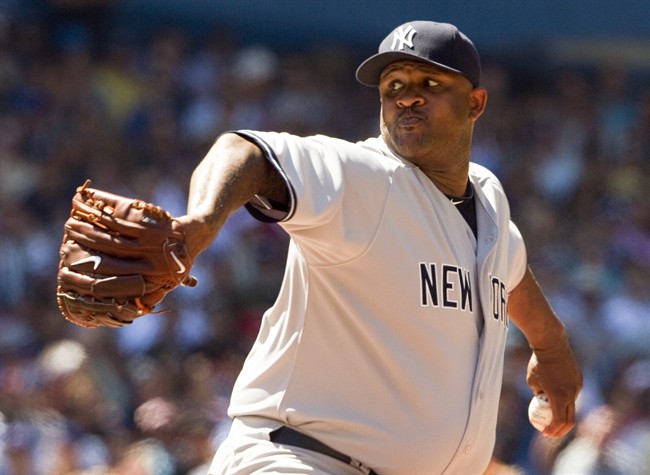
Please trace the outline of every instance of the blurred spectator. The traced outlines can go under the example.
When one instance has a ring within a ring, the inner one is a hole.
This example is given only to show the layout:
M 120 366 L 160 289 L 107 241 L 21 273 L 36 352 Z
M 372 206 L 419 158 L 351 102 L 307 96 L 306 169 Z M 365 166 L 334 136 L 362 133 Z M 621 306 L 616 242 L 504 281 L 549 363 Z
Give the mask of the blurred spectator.
M 645 354 L 650 357 L 650 295 L 649 289 L 650 277 L 650 268 L 634 262 L 628 262 L 623 268 L 620 283 L 617 287 L 606 293 L 602 303 L 600 316 L 604 330 L 609 335 L 607 344 L 602 349 L 620 357 L 632 354 Z

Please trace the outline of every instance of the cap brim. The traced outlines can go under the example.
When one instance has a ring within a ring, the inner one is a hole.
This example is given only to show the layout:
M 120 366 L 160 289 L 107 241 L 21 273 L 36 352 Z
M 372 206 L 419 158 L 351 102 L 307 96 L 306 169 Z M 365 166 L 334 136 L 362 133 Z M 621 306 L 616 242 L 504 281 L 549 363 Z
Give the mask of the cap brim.
M 378 86 L 380 77 L 383 70 L 391 63 L 401 60 L 411 60 L 431 64 L 445 70 L 457 73 L 462 74 L 459 70 L 450 67 L 433 61 L 428 60 L 416 55 L 403 52 L 383 52 L 370 57 L 360 64 L 356 72 L 356 78 L 362 84 L 368 86 Z

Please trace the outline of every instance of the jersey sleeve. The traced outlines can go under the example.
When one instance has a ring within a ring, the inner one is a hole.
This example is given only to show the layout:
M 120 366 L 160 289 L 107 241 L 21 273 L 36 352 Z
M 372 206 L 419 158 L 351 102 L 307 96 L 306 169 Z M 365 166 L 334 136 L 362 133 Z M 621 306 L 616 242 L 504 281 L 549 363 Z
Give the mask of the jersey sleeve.
M 510 270 L 507 285 L 508 292 L 512 291 L 522 280 L 526 271 L 527 265 L 527 254 L 525 244 L 521 234 L 514 222 L 510 221 L 509 226 L 510 242 L 508 256 L 508 266 Z
M 269 220 L 278 221 L 290 234 L 308 230 L 312 231 L 327 226 L 327 235 L 320 238 L 329 239 L 335 237 L 330 234 L 344 225 L 348 234 L 351 229 L 370 230 L 375 229 L 391 183 L 391 176 L 402 163 L 382 153 L 372 141 L 356 143 L 321 135 L 302 137 L 282 132 L 238 131 L 240 135 L 257 144 L 266 156 L 270 160 L 286 181 L 290 197 L 290 203 L 285 211 L 280 210 L 272 203 L 258 197 L 246 206 L 256 216 L 263 215 Z
M 292 227 L 310 227 L 325 223 L 335 214 L 342 199 L 344 188 L 344 180 L 341 155 L 331 143 L 326 146 L 321 142 L 327 138 L 307 137 L 303 138 L 284 133 L 249 131 L 239 131 L 235 133 L 256 144 L 285 180 L 290 199 L 286 206 L 273 202 L 264 197 L 257 196 L 245 206 L 251 214 L 258 219 L 268 222 L 290 222 Z
M 273 223 L 281 222 L 290 219 L 295 209 L 296 198 L 294 190 L 287 176 L 284 172 L 274 151 L 268 144 L 254 133 L 247 131 L 235 131 L 234 133 L 258 146 L 262 152 L 264 156 L 278 172 L 285 182 L 285 185 L 288 192 L 289 199 L 289 203 L 280 203 L 272 200 L 267 197 L 256 194 L 252 200 L 245 204 L 245 207 L 252 216 L 262 222 Z
M 291 237 L 298 246 L 303 257 L 315 265 L 330 265 L 347 261 L 359 256 L 370 246 L 376 233 L 380 227 L 396 170 L 403 168 L 403 163 L 385 154 L 372 143 L 353 143 L 339 139 L 320 135 L 307 137 L 301 137 L 285 133 L 244 131 L 239 133 L 256 143 L 277 168 L 285 179 L 291 197 L 288 209 L 284 214 L 269 202 L 263 203 L 257 198 L 247 206 L 250 212 L 273 219 L 272 212 L 278 213 L 276 221 Z

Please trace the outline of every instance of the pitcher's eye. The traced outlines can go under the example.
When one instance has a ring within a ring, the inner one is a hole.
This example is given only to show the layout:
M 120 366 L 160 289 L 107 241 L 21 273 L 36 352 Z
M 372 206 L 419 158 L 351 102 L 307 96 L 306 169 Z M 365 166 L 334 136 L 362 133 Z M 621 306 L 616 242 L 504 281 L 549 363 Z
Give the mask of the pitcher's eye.
M 389 84 L 389 90 L 394 92 L 399 90 L 404 87 L 404 84 L 402 82 L 398 81 L 394 81 Z

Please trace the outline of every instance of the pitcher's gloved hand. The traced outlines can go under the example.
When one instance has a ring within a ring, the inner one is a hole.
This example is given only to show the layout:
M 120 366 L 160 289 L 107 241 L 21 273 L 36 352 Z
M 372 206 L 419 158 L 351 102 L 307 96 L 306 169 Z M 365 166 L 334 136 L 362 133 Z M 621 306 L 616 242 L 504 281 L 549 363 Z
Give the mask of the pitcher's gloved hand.
M 77 190 L 72 200 L 71 214 L 65 224 L 57 281 L 57 302 L 65 318 L 74 323 L 87 328 L 103 326 L 116 327 L 127 325 L 140 316 L 154 312 L 154 307 L 171 291 L 180 285 L 193 286 L 198 282 L 189 273 L 193 262 L 187 251 L 183 226 L 166 211 L 156 205 L 137 199 L 120 196 L 105 191 L 89 188 L 90 179 Z

